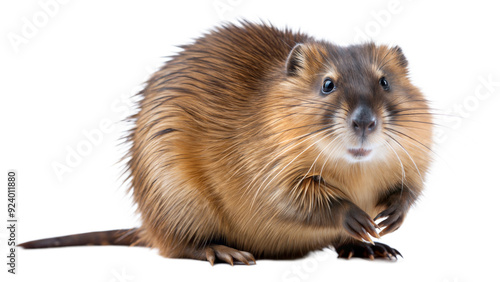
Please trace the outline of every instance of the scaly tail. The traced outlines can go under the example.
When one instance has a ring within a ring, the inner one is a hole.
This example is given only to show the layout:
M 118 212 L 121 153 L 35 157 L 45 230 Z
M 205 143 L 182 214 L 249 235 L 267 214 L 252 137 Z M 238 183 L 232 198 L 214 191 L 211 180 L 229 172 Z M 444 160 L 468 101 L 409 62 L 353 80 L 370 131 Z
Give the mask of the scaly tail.
M 137 227 L 131 229 L 127 229 L 93 232 L 57 237 L 38 240 L 31 241 L 18 245 L 26 249 L 58 247 L 92 245 L 116 245 L 139 246 L 145 246 L 139 242 L 138 231 Z

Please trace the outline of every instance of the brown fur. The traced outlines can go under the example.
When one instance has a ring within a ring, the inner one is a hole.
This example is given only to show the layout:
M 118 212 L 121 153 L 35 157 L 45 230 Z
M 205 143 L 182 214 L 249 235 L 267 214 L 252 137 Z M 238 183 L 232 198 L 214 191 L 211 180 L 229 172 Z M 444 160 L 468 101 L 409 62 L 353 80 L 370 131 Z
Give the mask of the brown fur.
M 269 26 L 244 23 L 240 26 L 230 25 L 219 28 L 187 46 L 151 78 L 144 90 L 139 113 L 135 116 L 136 126 L 130 137 L 132 145 L 129 165 L 134 196 L 142 216 L 141 238 L 144 243 L 159 250 L 166 257 L 192 257 L 187 249 L 201 249 L 215 242 L 251 252 L 258 257 L 283 258 L 300 256 L 351 237 L 339 226 L 340 216 L 330 209 L 336 198 L 347 198 L 373 217 L 385 207 L 376 205 L 396 190 L 407 189 L 410 206 L 420 193 L 430 158 L 428 149 L 431 145 L 431 120 L 425 99 L 407 78 L 406 60 L 399 49 L 371 44 L 341 47 L 286 30 L 282 31 Z M 348 130 L 341 123 L 360 96 L 375 107 L 378 116 L 390 127 L 402 134 L 384 129 L 385 134 L 379 134 L 393 147 L 384 149 L 387 156 L 383 161 L 350 163 L 340 157 L 339 140 L 333 143 L 336 151 L 325 153 L 316 142 L 327 144 L 335 137 L 349 138 Z M 330 97 L 321 97 L 318 93 L 325 74 L 345 83 L 338 86 L 343 88 Z M 391 79 L 394 86 L 391 93 L 369 93 L 377 84 L 380 72 Z M 291 50 L 297 43 L 304 43 L 294 63 L 299 65 L 294 75 L 288 75 L 286 63 Z M 321 129 L 331 125 L 324 117 L 332 110 L 339 129 L 328 136 L 329 131 Z M 401 116 L 389 115 L 389 110 L 405 112 Z M 402 180 L 401 162 L 404 169 L 404 184 Z M 321 173 L 321 181 L 313 181 Z
M 301 34 L 264 25 L 243 23 L 220 27 L 186 46 L 152 77 L 141 94 L 140 111 L 134 116 L 135 126 L 129 137 L 131 144 L 128 164 L 134 198 L 144 223 L 134 235 L 139 237 L 139 244 L 157 248 L 163 256 L 192 258 L 213 261 L 216 257 L 230 263 L 235 259 L 246 263 L 253 258 L 247 251 L 259 258 L 290 258 L 303 256 L 312 250 L 334 245 L 341 256 L 349 257 L 353 255 L 374 258 L 372 253 L 361 254 L 348 249 L 362 240 L 371 240 L 367 234 L 359 236 L 348 230 L 349 223 L 363 221 L 361 231 L 377 236 L 372 218 L 389 216 L 381 235 L 394 231 L 401 225 L 408 210 L 421 193 L 425 176 L 431 159 L 432 117 L 426 101 L 420 92 L 408 79 L 407 61 L 399 47 L 377 46 L 372 43 L 342 47 Z M 362 141 L 354 133 L 350 124 L 355 108 L 362 104 L 368 106 L 378 121 L 377 129 Z M 355 162 L 346 158 L 348 146 L 359 144 L 377 144 L 371 160 Z M 322 82 L 327 77 L 333 79 L 338 88 L 331 95 L 321 95 Z M 381 250 L 380 244 L 373 248 L 380 258 L 398 252 Z M 385 90 L 378 84 L 382 76 L 388 79 L 391 87 Z

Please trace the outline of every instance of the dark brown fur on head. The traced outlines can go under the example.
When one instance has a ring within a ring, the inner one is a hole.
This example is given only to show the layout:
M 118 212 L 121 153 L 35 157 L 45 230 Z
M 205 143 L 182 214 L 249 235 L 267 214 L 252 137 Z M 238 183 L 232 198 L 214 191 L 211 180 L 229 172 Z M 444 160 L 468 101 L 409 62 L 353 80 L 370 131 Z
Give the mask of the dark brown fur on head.
M 371 219 L 381 212 L 394 210 L 381 215 L 390 217 L 385 234 L 399 228 L 407 211 L 421 192 L 424 178 L 430 162 L 431 118 L 426 101 L 420 92 L 408 79 L 407 61 L 399 47 L 377 46 L 373 43 L 342 47 L 287 30 L 282 31 L 270 26 L 244 23 L 221 27 L 188 45 L 151 78 L 144 90 L 139 113 L 135 116 L 136 126 L 129 137 L 132 142 L 129 165 L 134 196 L 143 220 L 139 235 L 143 243 L 159 249 L 163 256 L 209 259 L 207 247 L 218 244 L 250 252 L 259 257 L 283 258 L 301 256 L 312 250 L 368 238 L 352 233 L 349 218 L 364 211 Z M 375 121 L 360 131 L 357 121 L 371 117 Z M 325 94 L 322 88 L 327 78 L 334 84 L 334 90 Z

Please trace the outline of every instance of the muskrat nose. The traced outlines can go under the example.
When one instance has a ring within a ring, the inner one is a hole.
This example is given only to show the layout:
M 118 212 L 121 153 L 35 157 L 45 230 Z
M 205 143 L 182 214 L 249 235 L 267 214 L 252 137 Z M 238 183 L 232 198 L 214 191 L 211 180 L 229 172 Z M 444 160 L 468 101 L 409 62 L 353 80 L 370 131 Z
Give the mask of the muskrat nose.
M 351 124 L 352 128 L 357 135 L 362 137 L 372 132 L 376 129 L 377 125 L 377 120 L 371 109 L 368 107 L 363 105 L 356 108 L 352 114 L 351 120 Z

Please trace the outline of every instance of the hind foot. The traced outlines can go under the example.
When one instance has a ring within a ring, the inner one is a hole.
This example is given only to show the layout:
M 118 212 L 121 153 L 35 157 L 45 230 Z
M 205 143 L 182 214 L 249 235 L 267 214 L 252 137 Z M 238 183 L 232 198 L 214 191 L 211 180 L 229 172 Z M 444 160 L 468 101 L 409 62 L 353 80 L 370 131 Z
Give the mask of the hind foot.
M 216 260 L 221 261 L 227 263 L 231 265 L 238 264 L 244 264 L 248 265 L 252 264 L 256 264 L 255 258 L 251 253 L 235 249 L 222 245 L 210 245 L 205 248 L 206 258 L 213 266 Z
M 351 257 L 355 257 L 373 260 L 373 259 L 378 258 L 392 260 L 397 260 L 397 255 L 402 257 L 401 253 L 397 250 L 387 245 L 377 242 L 375 242 L 373 246 L 372 244 L 359 241 L 355 241 L 357 242 L 352 242 L 341 244 L 335 247 L 338 254 L 338 258 L 350 259 Z

